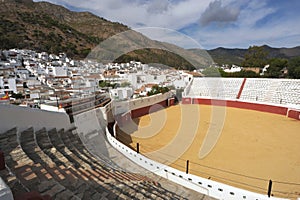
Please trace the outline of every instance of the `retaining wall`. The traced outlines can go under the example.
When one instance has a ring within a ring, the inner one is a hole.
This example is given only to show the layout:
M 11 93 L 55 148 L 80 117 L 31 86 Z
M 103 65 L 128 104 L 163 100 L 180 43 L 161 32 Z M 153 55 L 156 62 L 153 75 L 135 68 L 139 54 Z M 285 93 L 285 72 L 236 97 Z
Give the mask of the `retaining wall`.
M 171 106 L 175 104 L 175 98 L 170 98 L 171 94 L 172 93 L 166 93 L 164 94 L 160 94 L 148 97 L 140 98 L 128 101 L 118 102 L 113 102 L 112 107 L 113 112 L 115 120 L 118 122 L 119 126 L 123 126 L 134 118 L 140 117 L 160 110 L 166 107 Z
M 147 106 L 140 108 L 132 110 L 131 111 L 131 117 L 134 118 L 140 117 L 151 113 L 154 112 L 158 111 L 168 106 L 168 99 L 166 100 L 164 100 L 153 105 Z
M 73 127 L 70 122 L 69 117 L 66 113 L 62 112 L 54 112 L 48 111 L 32 108 L 22 107 L 14 105 L 0 105 L 0 133 L 6 132 L 8 130 L 17 127 L 18 131 L 22 131 L 32 127 L 36 130 L 41 129 L 45 127 L 48 130 L 53 128 L 62 129 L 69 129 Z

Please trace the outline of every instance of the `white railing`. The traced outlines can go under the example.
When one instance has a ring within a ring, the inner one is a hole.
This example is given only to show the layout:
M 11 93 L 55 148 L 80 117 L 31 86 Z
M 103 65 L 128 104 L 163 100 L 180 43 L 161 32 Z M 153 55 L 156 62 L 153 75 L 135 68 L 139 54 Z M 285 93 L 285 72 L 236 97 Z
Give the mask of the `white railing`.
M 221 183 L 211 180 L 196 176 L 191 174 L 187 174 L 183 172 L 168 166 L 152 160 L 136 152 L 120 142 L 109 133 L 108 129 L 106 129 L 106 135 L 109 142 L 112 146 L 128 158 L 137 164 L 146 169 L 158 175 L 171 181 L 191 189 L 203 194 L 219 199 L 238 200 L 242 199 L 253 200 L 283 200 L 283 198 L 268 197 L 268 196 L 252 192 L 234 187 Z M 116 131 L 115 128 L 114 126 L 114 131 Z

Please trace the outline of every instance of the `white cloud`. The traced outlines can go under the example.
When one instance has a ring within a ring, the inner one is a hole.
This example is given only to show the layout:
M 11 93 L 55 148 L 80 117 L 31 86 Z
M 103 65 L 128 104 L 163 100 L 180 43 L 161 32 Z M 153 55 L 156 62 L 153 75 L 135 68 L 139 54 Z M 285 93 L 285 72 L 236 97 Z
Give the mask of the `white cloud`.
M 136 23 L 144 24 L 151 27 L 165 27 L 174 29 L 178 29 L 183 27 L 187 24 L 192 23 L 198 20 L 202 12 L 212 0 L 206 0 L 202 1 L 194 0 L 187 0 L 174 2 L 169 0 L 140 1 L 136 0 L 103 0 L 99 1 L 95 0 L 75 1 L 71 0 L 48 0 L 48 1 L 56 4 L 60 4 L 79 8 L 83 10 L 88 10 L 98 15 L 113 21 L 117 21 L 125 24 L 133 28 L 139 27 Z
M 241 12 L 239 17 L 240 21 L 237 23 L 242 27 L 249 27 L 255 25 L 256 22 L 262 19 L 268 15 L 276 11 L 274 10 L 276 9 L 268 7 L 265 1 L 259 0 L 252 0 Z
M 268 43 L 272 46 L 280 45 L 295 46 L 298 44 L 293 45 L 295 41 L 299 41 L 299 37 L 300 29 L 298 25 L 299 17 L 282 18 L 280 21 L 269 20 L 265 25 L 264 21 L 266 17 L 277 12 L 277 11 L 268 0 L 254 0 L 250 1 L 238 0 L 165 0 L 103 0 L 99 1 L 95 0 L 76 1 L 70 0 L 47 0 L 54 3 L 64 5 L 82 10 L 86 10 L 112 21 L 120 22 L 132 28 L 147 27 L 158 27 L 184 31 L 206 48 L 212 48 L 220 46 L 231 47 L 247 47 L 256 43 Z M 229 25 L 223 22 L 220 27 L 209 23 L 213 21 L 230 22 Z M 201 20 L 205 27 L 196 24 Z M 258 26 L 261 21 L 263 22 Z
M 207 31 L 202 29 L 198 29 L 193 32 L 191 37 L 195 38 L 197 41 L 201 41 L 200 44 L 207 48 L 215 48 L 221 46 L 225 47 L 238 48 L 246 48 L 251 45 L 263 45 L 265 44 L 276 47 L 293 47 L 299 45 L 300 37 L 300 27 L 296 26 L 298 19 L 294 19 L 283 23 L 276 23 L 276 22 L 257 28 L 250 26 L 242 26 L 235 28 L 229 28 L 225 30 L 220 29 L 220 30 L 211 31 Z
M 147 9 L 148 13 L 154 14 L 152 13 L 159 14 L 167 12 L 171 5 L 171 3 L 167 0 L 155 0 L 153 1 L 149 4 Z
M 211 2 L 206 10 L 202 13 L 200 21 L 202 25 L 208 25 L 209 23 L 216 22 L 231 22 L 236 21 L 238 17 L 240 12 L 239 8 L 234 7 L 230 6 L 227 5 L 227 6 L 222 5 L 222 1 L 218 0 L 214 0 L 216 1 Z

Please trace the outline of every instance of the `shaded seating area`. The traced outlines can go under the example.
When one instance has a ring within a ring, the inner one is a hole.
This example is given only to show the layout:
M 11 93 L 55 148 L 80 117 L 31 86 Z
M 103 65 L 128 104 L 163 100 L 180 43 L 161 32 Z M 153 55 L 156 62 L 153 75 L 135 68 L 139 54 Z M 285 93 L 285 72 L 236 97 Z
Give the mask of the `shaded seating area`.
M 39 199 L 120 199 L 182 199 L 182 197 L 160 186 L 158 182 L 154 181 L 146 176 L 139 174 L 111 168 L 91 154 L 86 148 L 77 134 L 75 130 L 59 130 L 53 129 L 48 131 L 44 128 L 36 131 L 31 128 L 19 133 L 16 127 L 4 133 L 0 134 L 0 145 L 4 154 L 5 162 L 4 169 L 0 171 L 1 177 L 10 188 L 15 199 L 29 199 L 32 197 Z

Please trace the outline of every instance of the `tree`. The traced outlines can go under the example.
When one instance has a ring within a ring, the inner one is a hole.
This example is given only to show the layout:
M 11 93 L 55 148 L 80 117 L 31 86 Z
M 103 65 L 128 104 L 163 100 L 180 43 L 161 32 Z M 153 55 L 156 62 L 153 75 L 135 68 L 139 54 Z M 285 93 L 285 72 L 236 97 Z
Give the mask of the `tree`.
M 130 87 L 131 85 L 131 83 L 127 81 L 123 82 L 120 84 L 120 87 Z
M 290 78 L 294 78 L 299 79 L 300 77 L 300 57 L 296 57 L 292 59 L 291 59 L 288 64 L 288 74 Z
M 219 69 L 220 73 L 222 77 L 228 77 L 243 78 L 255 78 L 259 77 L 259 74 L 258 74 L 253 71 L 248 70 L 248 71 L 246 70 L 242 70 L 239 72 L 228 73 L 221 69 Z
M 287 67 L 288 61 L 286 59 L 274 58 L 269 60 L 269 65 L 270 65 L 268 69 L 267 67 L 267 72 L 265 73 L 265 77 L 273 78 L 277 78 L 281 76 L 281 70 L 286 67 Z
M 152 86 L 151 91 L 150 90 L 147 94 L 147 96 L 150 96 L 161 93 L 163 94 L 169 91 L 169 88 L 167 87 L 161 87 L 157 85 L 153 85 L 155 86 Z
M 248 49 L 247 53 L 245 55 L 245 59 L 242 63 L 242 66 L 245 67 L 257 67 L 262 68 L 267 64 L 267 60 L 268 54 L 264 49 L 263 46 L 250 46 Z

